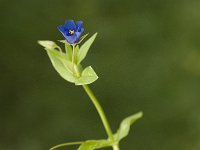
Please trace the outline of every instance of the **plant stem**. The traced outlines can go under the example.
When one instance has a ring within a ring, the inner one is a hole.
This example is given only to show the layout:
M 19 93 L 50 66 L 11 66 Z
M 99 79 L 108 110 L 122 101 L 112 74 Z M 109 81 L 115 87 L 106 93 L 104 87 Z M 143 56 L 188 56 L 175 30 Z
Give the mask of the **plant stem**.
M 95 96 L 92 91 L 89 87 L 88 85 L 82 85 L 87 94 L 93 103 L 101 119 L 105 129 L 108 136 L 111 141 L 114 141 L 114 139 L 112 131 L 110 126 L 103 109 L 100 104 L 98 100 Z M 75 61 L 75 45 L 72 45 L 73 54 L 72 55 L 72 61 L 74 73 L 77 77 L 80 77 L 80 73 L 74 61 Z M 113 150 L 120 150 L 118 143 L 112 146 L 113 148 Z
M 97 110 L 98 114 L 99 114 L 102 121 L 105 129 L 108 136 L 111 141 L 114 141 L 114 139 L 112 131 L 108 121 L 105 114 L 103 109 L 100 104 L 98 100 L 95 96 L 92 91 L 89 87 L 88 85 L 82 85 L 87 94 L 93 103 L 95 107 Z M 119 146 L 120 145 L 116 144 L 112 146 L 113 148 L 113 150 L 120 150 Z
M 75 45 L 73 43 L 72 48 L 72 63 L 74 66 L 75 53 Z
M 113 150 L 120 150 L 119 144 L 114 145 L 112 146 L 113 148 Z
M 110 139 L 110 140 L 114 140 L 112 131 L 109 124 L 104 112 L 103 109 L 95 96 L 91 90 L 88 85 L 83 85 L 83 87 L 89 97 L 92 101 L 98 112 L 102 121 L 107 134 Z
M 73 71 L 74 75 L 76 71 L 75 70 L 75 61 L 74 63 L 75 59 L 75 45 L 72 45 L 72 59 Z

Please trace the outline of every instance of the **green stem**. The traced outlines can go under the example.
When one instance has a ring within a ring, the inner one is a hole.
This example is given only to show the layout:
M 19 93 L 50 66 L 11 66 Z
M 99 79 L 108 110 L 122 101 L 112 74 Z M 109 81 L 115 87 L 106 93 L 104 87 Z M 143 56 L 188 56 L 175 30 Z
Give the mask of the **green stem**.
M 113 148 L 113 150 L 120 150 L 119 144 L 114 145 L 112 146 Z
M 73 43 L 72 48 L 72 63 L 74 66 L 75 53 L 75 45 Z
M 104 112 L 103 109 L 95 96 L 91 90 L 88 85 L 83 85 L 84 90 L 85 90 L 89 97 L 92 101 L 98 112 L 102 121 L 108 136 L 111 140 L 114 140 L 112 131 L 109 124 Z
M 73 70 L 74 75 L 75 73 L 75 45 L 72 45 L 72 60 Z
M 95 96 L 92 91 L 89 87 L 88 85 L 82 85 L 87 94 L 93 103 L 101 119 L 105 129 L 108 136 L 111 141 L 114 141 L 114 139 L 112 131 L 110 126 L 103 109 L 100 104 L 98 100 Z M 74 73 L 77 77 L 80 77 L 80 73 L 79 70 L 75 64 L 74 60 L 75 58 L 75 45 L 72 45 L 73 51 L 72 57 L 72 61 L 73 65 Z M 113 150 L 120 150 L 118 143 L 112 146 L 113 148 Z
M 102 121 L 105 129 L 108 136 L 111 141 L 114 141 L 114 139 L 112 131 L 108 121 L 104 112 L 103 109 L 98 101 L 98 100 L 95 96 L 91 90 L 88 85 L 82 85 L 84 89 L 88 95 L 89 97 L 92 101 L 99 114 Z M 120 145 L 116 144 L 112 146 L 113 148 L 113 150 L 120 150 L 119 146 Z

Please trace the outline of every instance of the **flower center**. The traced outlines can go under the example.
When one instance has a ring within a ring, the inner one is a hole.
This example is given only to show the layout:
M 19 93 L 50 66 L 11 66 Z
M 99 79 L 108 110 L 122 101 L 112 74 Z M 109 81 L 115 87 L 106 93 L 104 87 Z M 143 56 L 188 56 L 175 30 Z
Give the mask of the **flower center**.
M 73 35 L 74 34 L 74 30 L 69 30 L 69 34 Z

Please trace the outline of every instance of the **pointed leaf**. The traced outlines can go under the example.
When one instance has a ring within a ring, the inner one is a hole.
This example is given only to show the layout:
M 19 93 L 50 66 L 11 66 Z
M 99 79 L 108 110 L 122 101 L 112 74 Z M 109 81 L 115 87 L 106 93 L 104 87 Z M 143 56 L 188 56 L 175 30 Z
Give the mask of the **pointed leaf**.
M 58 73 L 59 73 L 61 77 L 70 82 L 74 83 L 75 81 L 75 77 L 73 75 L 72 71 L 70 69 L 70 62 L 69 62 L 65 59 L 62 58 L 64 57 L 60 54 L 59 53 L 59 52 L 55 50 L 51 50 L 49 49 L 48 48 L 47 53 L 51 61 L 53 66 Z
M 84 142 L 69 142 L 65 143 L 59 144 L 49 149 L 50 150 L 54 150 L 58 148 L 69 146 L 75 145 L 79 145 L 83 143 Z
M 143 113 L 142 115 L 142 112 L 138 112 L 140 113 L 135 114 L 124 119 L 121 123 L 119 128 L 117 132 L 114 136 L 115 140 L 118 141 L 118 142 L 129 134 L 130 126 L 137 120 L 142 117 Z
M 82 36 L 77 44 L 79 44 L 87 37 L 89 33 L 86 34 Z
M 66 57 L 68 61 L 72 61 L 72 46 L 65 40 L 57 40 L 60 42 L 65 44 L 65 47 Z
M 88 84 L 92 83 L 98 79 L 98 77 L 94 70 L 93 70 L 91 66 L 90 66 L 86 68 L 85 68 L 81 74 L 81 77 L 76 80 L 75 84 L 77 85 L 81 85 Z
M 44 47 L 48 49 L 53 49 L 57 47 L 56 43 L 52 41 L 48 41 L 46 40 L 44 41 L 38 41 L 38 45 L 39 44 Z
M 78 57 L 78 64 L 81 63 L 81 62 L 86 56 L 89 49 L 91 45 L 95 39 L 97 35 L 97 33 L 96 33 L 89 39 L 81 46 L 79 51 L 78 52 L 77 59 Z

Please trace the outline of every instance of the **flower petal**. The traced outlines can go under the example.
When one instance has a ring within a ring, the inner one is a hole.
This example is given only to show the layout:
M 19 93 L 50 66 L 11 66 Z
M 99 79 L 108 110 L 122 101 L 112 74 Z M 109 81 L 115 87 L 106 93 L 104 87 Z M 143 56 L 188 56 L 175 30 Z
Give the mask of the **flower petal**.
M 80 37 L 84 30 L 84 27 L 83 29 L 82 27 L 80 32 L 75 32 L 75 33 L 77 36 L 77 41 L 76 42 L 78 42 L 78 41 L 80 38 Z
M 82 33 L 83 33 L 84 29 L 82 26 L 83 25 L 83 21 L 79 21 L 75 23 L 74 20 L 67 20 L 64 25 L 61 25 L 57 27 L 58 29 L 63 35 L 68 43 L 73 44 L 78 42 Z
M 60 32 L 62 33 L 66 32 L 67 28 L 63 25 L 61 25 L 57 27 Z
M 74 34 L 70 36 L 65 35 L 65 37 L 68 43 L 72 44 L 76 43 L 77 39 L 77 35 L 75 34 Z
M 74 21 L 75 20 L 67 20 L 65 23 L 65 27 L 69 30 L 75 30 L 76 29 L 76 25 Z
M 82 28 L 83 22 L 84 21 L 79 21 L 77 22 L 76 23 L 76 31 L 81 32 L 81 30 L 83 27 Z

